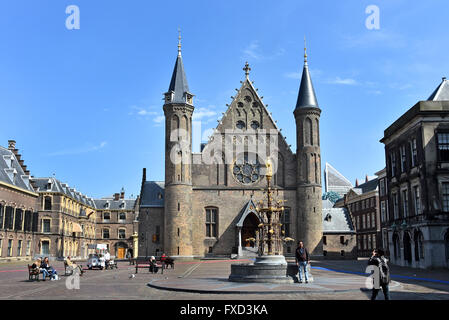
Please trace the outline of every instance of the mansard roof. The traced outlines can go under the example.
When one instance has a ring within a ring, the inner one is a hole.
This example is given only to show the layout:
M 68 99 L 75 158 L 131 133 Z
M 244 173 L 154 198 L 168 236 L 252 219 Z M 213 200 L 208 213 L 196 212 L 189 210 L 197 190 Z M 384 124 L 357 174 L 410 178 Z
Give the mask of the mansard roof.
M 331 208 L 331 202 L 327 200 L 323 200 L 322 218 L 323 224 L 323 233 L 355 233 L 354 227 L 351 220 L 348 210 L 345 208 Z
M 142 188 L 142 192 L 140 202 L 140 207 L 164 207 L 165 183 L 162 181 L 145 181 Z
M 22 167 L 18 161 L 14 153 L 10 150 L 0 146 L 0 181 L 31 192 L 35 192 L 35 191 L 30 182 L 30 176 L 26 175 Z
M 114 198 L 103 198 L 101 199 L 95 199 L 94 201 L 97 209 L 108 210 L 129 210 L 134 209 L 137 199 L 124 199 L 114 200 Z
M 33 180 L 36 186 L 36 190 L 39 192 L 61 193 L 77 201 L 93 208 L 97 208 L 96 207 L 94 199 L 85 195 L 73 188 L 70 188 L 68 184 L 64 183 L 53 177 L 48 178 L 34 178 Z

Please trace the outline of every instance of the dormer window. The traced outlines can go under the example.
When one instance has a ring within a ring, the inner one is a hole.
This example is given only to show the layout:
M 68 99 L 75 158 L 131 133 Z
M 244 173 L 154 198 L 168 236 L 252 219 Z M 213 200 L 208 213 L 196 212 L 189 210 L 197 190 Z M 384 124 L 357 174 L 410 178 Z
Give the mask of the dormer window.
M 189 104 L 193 104 L 193 95 L 188 93 L 186 93 L 186 102 Z
M 4 159 L 8 167 L 8 168 L 12 168 L 13 162 L 14 157 L 11 155 L 6 155 L 2 157 L 4 158 Z
M 162 193 L 159 192 L 157 196 L 157 197 L 159 200 L 163 199 Z
M 104 205 L 104 208 L 109 208 L 109 204 L 107 201 Z
M 169 92 L 165 93 L 165 100 L 166 104 L 167 102 L 171 102 L 173 99 L 173 94 L 174 94 L 172 90 L 171 92 Z

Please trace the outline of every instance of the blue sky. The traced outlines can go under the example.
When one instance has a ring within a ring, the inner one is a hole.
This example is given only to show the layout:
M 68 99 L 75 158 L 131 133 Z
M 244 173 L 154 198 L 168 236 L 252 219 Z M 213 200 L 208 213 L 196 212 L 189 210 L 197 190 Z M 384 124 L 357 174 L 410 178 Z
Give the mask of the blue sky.
M 309 64 L 318 101 L 322 110 L 321 131 L 322 169 L 327 161 L 353 182 L 385 167 L 383 146 L 379 141 L 390 124 L 418 101 L 427 99 L 449 70 L 447 31 L 449 4 L 446 0 L 421 1 L 381 0 L 359 1 L 181 1 L 159 2 L 154 1 L 17 0 L 0 2 L 0 145 L 7 146 L 7 139 L 14 139 L 33 176 L 53 176 L 89 196 L 104 197 L 125 188 L 127 195 L 139 193 L 142 169 L 146 166 L 148 179 L 164 180 L 164 138 L 162 94 L 167 91 L 177 52 L 177 28 L 181 27 L 183 60 L 191 92 L 195 94 L 196 119 L 201 121 L 203 130 L 214 127 L 244 77 L 243 67 L 246 60 L 252 68 L 250 76 L 295 152 L 295 123 L 293 115 L 303 63 L 303 36 L 307 36 Z M 80 10 L 80 30 L 68 30 L 65 25 L 67 5 L 77 5 Z M 364 11 L 369 4 L 380 8 L 380 30 L 368 30 L 364 24 L 368 16 Z

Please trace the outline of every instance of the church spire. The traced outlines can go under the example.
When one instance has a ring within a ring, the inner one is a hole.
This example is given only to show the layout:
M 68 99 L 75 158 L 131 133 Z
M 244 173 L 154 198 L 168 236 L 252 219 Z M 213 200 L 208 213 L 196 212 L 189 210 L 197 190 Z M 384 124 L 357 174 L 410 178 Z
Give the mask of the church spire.
M 193 95 L 189 93 L 189 89 L 187 80 L 183 64 L 181 53 L 181 36 L 180 29 L 178 29 L 178 53 L 172 76 L 167 94 L 170 94 L 170 102 L 175 103 L 189 103 L 189 97 L 191 98 Z
M 301 108 L 319 108 L 315 93 L 312 82 L 308 67 L 306 41 L 304 37 L 304 64 L 302 76 L 297 100 L 296 109 Z

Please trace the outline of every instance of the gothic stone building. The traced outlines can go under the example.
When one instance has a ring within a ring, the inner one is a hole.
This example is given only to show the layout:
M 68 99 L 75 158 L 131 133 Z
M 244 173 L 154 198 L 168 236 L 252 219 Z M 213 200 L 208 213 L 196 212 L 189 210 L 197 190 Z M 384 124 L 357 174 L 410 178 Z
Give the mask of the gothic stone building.
M 383 231 L 387 239 L 392 263 L 405 266 L 410 266 L 422 268 L 437 267 L 449 268 L 449 88 L 449 81 L 444 78 L 441 83 L 427 100 L 418 102 L 384 131 L 384 136 L 381 141 L 385 146 L 387 191 L 388 195 L 388 216 L 383 226 Z
M 139 221 L 139 257 L 162 252 L 177 258 L 229 255 L 233 254 L 246 255 L 255 252 L 257 243 L 249 239 L 256 238 L 260 221 L 256 208 L 257 203 L 265 197 L 263 190 L 268 185 L 264 174 L 268 158 L 273 165 L 275 173 L 273 179 L 276 199 L 283 200 L 284 211 L 284 227 L 285 234 L 296 240 L 285 245 L 284 254 L 293 254 L 297 240 L 302 240 L 313 256 L 323 256 L 322 231 L 322 192 L 319 123 L 321 111 L 318 105 L 308 68 L 306 55 L 298 97 L 293 113 L 296 124 L 297 149 L 295 154 L 289 147 L 249 77 L 250 66 L 245 66 L 245 77 L 209 141 L 199 153 L 192 152 L 192 118 L 194 111 L 193 95 L 189 90 L 179 44 L 178 54 L 168 91 L 164 94 L 165 134 L 165 182 L 148 181 L 144 173 L 141 190 Z M 257 153 L 252 147 L 258 144 Z

